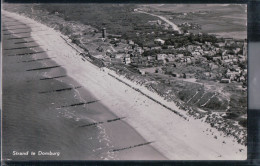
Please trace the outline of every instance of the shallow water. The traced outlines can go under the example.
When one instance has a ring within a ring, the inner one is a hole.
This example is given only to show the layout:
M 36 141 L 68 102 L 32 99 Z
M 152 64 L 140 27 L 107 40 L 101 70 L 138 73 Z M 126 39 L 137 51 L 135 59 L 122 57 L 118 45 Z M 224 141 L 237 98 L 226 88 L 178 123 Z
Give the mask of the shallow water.
M 100 133 L 103 127 L 88 127 L 82 128 L 77 126 L 84 124 L 94 123 L 94 121 L 91 116 L 95 116 L 96 111 L 85 108 L 88 106 L 81 106 L 73 108 L 58 108 L 64 105 L 75 103 L 83 102 L 78 91 L 79 89 L 56 92 L 44 93 L 38 93 L 41 92 L 79 86 L 76 82 L 67 76 L 59 79 L 39 80 L 43 78 L 66 75 L 64 68 L 60 68 L 32 71 L 25 70 L 57 65 L 54 61 L 48 60 L 40 62 L 21 62 L 35 59 L 47 57 L 44 53 L 40 54 L 19 56 L 6 56 L 11 54 L 33 52 L 29 49 L 22 49 L 20 50 L 3 50 L 3 122 L 3 158 L 15 160 L 61 160 L 65 159 L 67 160 L 102 159 L 106 150 L 96 153 L 94 152 L 97 147 L 106 147 L 105 142 L 99 142 Z M 47 152 L 59 152 L 61 156 L 29 155 L 20 156 L 18 155 L 12 155 L 13 151 L 22 152 L 36 152 L 40 151 Z M 24 41 L 20 39 L 10 40 L 4 40 L 8 37 L 4 37 L 3 48 L 13 48 L 18 46 L 13 42 Z M 90 95 L 84 99 L 95 100 Z M 19 47 L 26 46 L 23 44 L 19 44 Z
M 84 102 L 84 103 L 99 100 L 93 97 L 94 96 L 85 89 L 80 87 L 79 83 L 68 76 L 66 72 L 62 66 L 50 69 L 41 70 L 40 68 L 54 66 L 58 66 L 52 59 L 48 59 L 37 61 L 31 61 L 47 58 L 46 53 L 13 56 L 13 55 L 27 53 L 44 51 L 39 47 L 32 49 L 28 48 L 24 49 L 3 50 L 3 135 L 3 159 L 20 160 L 108 160 L 120 159 L 129 160 L 135 159 L 137 160 L 158 159 L 167 159 L 151 146 L 147 145 L 121 151 L 112 151 L 115 149 L 120 149 L 148 142 L 130 126 L 122 120 L 118 120 L 107 123 L 108 120 L 112 120 L 118 118 L 99 101 L 89 104 L 74 106 L 68 106 Z M 34 42 L 24 44 L 20 42 L 31 41 L 31 38 L 6 40 L 11 37 L 9 35 L 3 37 L 3 48 L 5 49 L 38 45 Z M 60 156 L 54 155 L 37 155 L 38 151 L 47 152 L 59 152 Z M 13 151 L 22 152 L 30 151 L 28 155 L 13 155 Z M 44 78 L 63 76 L 62 77 L 53 79 L 44 79 Z M 69 90 L 60 90 L 75 87 L 80 88 Z M 100 122 L 103 123 L 87 126 L 87 125 Z M 30 35 L 18 35 L 21 37 L 27 37 Z M 31 152 L 36 152 L 36 155 L 30 155 Z M 6 30 L 5 33 L 11 33 Z M 9 26 L 7 24 L 4 29 Z

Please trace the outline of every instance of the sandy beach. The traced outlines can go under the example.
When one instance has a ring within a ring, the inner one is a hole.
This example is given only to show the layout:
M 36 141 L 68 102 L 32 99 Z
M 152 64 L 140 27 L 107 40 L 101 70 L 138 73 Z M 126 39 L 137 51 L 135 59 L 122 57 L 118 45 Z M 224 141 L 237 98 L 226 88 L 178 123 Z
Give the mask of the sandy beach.
M 142 144 L 147 142 L 142 136 L 126 123 L 122 121 L 106 107 L 100 102 L 92 102 L 98 100 L 91 93 L 84 88 L 81 88 L 79 83 L 69 76 L 66 71 L 62 66 L 54 68 L 59 65 L 52 60 L 56 58 L 53 54 L 50 58 L 39 45 L 29 34 L 24 32 L 36 31 L 35 29 L 11 18 L 4 24 L 3 41 L 4 39 L 3 52 L 3 59 L 4 63 L 3 70 L 3 91 L 4 95 L 3 102 L 3 139 L 3 160 L 23 161 L 34 160 L 121 160 L 125 159 L 148 160 L 165 160 L 166 158 L 149 144 L 124 151 L 118 151 L 116 150 Z M 89 104 L 69 107 L 69 105 L 82 102 L 91 102 Z M 45 152 L 59 153 L 59 156 L 55 155 L 44 155 Z M 38 155 L 32 156 L 26 152 L 36 152 Z M 25 152 L 25 155 L 18 155 L 18 152 Z M 43 69 L 49 66 L 54 67 L 49 69 Z M 8 29 L 14 29 L 13 25 L 17 25 L 13 31 Z M 10 35 L 12 34 L 22 34 L 20 35 Z
M 111 145 L 114 145 L 113 149 L 121 149 L 147 142 L 153 142 L 148 146 L 141 146 L 120 151 L 117 159 L 156 159 L 185 160 L 246 160 L 247 148 L 239 144 L 231 137 L 227 137 L 216 129 L 198 119 L 187 116 L 185 111 L 181 110 L 172 102 L 168 102 L 158 95 L 150 91 L 144 87 L 132 82 L 108 69 L 101 69 L 87 61 L 83 61 L 79 53 L 81 50 L 74 45 L 66 41 L 67 37 L 52 29 L 31 19 L 27 18 L 23 16 L 5 11 L 2 11 L 4 16 L 16 19 L 25 24 L 32 29 L 31 38 L 36 42 L 49 58 L 56 57 L 51 59 L 58 65 L 65 69 L 67 75 L 77 82 L 78 86 L 83 86 L 74 92 L 86 91 L 104 107 L 111 111 L 110 119 L 125 117 L 121 120 L 113 123 L 106 123 L 104 128 L 111 141 Z M 107 115 L 102 116 L 102 110 L 95 108 L 95 104 L 90 104 L 85 107 L 91 107 L 99 112 L 93 117 L 98 121 L 107 121 Z M 178 112 L 182 117 L 178 115 L 142 94 L 136 91 L 136 89 Z M 122 129 L 122 124 L 131 126 L 131 132 L 127 132 Z M 88 97 L 80 94 L 78 100 L 83 101 L 89 101 Z M 35 51 L 40 51 L 36 48 L 30 48 Z M 132 133 L 139 133 L 133 137 Z M 45 67 L 50 65 L 42 63 Z M 117 138 L 120 134 L 123 138 Z M 158 156 L 154 158 L 149 158 L 152 156 Z M 68 112 L 73 111 L 68 108 Z M 115 138 L 113 133 L 117 133 Z M 150 149 L 142 149 L 146 147 Z M 128 86 L 131 85 L 134 89 Z M 136 154 L 131 156 L 130 154 Z

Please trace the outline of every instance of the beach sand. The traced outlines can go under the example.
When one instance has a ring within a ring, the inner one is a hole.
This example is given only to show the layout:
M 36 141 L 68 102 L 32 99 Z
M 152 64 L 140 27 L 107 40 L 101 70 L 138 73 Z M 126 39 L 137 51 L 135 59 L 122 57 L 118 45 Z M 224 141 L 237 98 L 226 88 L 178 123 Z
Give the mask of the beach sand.
M 59 65 L 54 61 L 56 55 L 51 56 L 49 60 L 47 53 L 41 53 L 29 55 L 14 55 L 19 54 L 45 51 L 40 47 L 34 47 L 34 50 L 25 47 L 30 47 L 39 45 L 33 38 L 19 39 L 12 39 L 10 38 L 29 37 L 29 34 L 22 34 L 22 32 L 34 31 L 33 29 L 25 25 L 19 25 L 14 28 L 25 28 L 22 30 L 4 31 L 3 44 L 3 96 L 3 159 L 6 160 L 71 160 L 117 160 L 127 159 L 146 160 L 162 160 L 167 159 L 151 146 L 147 145 L 124 151 L 113 152 L 113 150 L 140 144 L 147 142 L 144 138 L 130 126 L 122 120 L 90 126 L 84 126 L 86 125 L 119 118 L 100 102 L 93 103 L 88 105 L 60 108 L 74 103 L 98 100 L 85 88 L 81 88 L 60 92 L 49 92 L 54 90 L 81 86 L 78 82 L 68 76 L 66 70 L 62 67 L 44 70 L 31 70 L 51 66 L 55 66 Z M 38 155 L 38 151 L 47 152 L 59 152 L 60 156 Z M 13 29 L 13 25 L 22 24 L 18 21 L 4 24 L 4 29 Z M 13 155 L 13 151 L 20 152 L 30 152 L 28 156 Z M 64 76 L 59 78 L 40 80 L 46 78 L 56 77 L 58 76 Z M 21 33 L 21 35 L 6 35 L 11 33 Z M 36 152 L 35 156 L 30 155 L 31 152 Z M 27 41 L 34 41 L 25 44 Z
M 54 61 L 65 69 L 68 75 L 75 80 L 85 89 L 92 94 L 94 98 L 99 100 L 104 106 L 110 110 L 118 117 L 126 117 L 122 121 L 127 123 L 147 141 L 153 141 L 152 146 L 167 158 L 173 160 L 245 160 L 247 152 L 246 147 L 236 143 L 232 137 L 227 137 L 215 129 L 210 127 L 210 125 L 195 119 L 186 115 L 185 111 L 181 110 L 172 102 L 168 102 L 158 95 L 149 91 L 146 88 L 131 82 L 122 76 L 118 76 L 113 72 L 108 70 L 102 71 L 97 67 L 87 61 L 83 61 L 76 50 L 71 47 L 63 38 L 67 38 L 52 29 L 25 17 L 16 14 L 3 11 L 3 15 L 17 19 L 21 22 L 23 22 L 33 29 L 34 25 L 45 31 L 31 33 L 31 37 L 40 45 L 43 50 L 49 50 L 46 54 L 50 57 L 55 56 Z M 177 111 L 188 119 L 188 121 L 167 109 L 133 89 L 114 78 L 115 77 L 124 81 L 160 102 Z M 113 140 L 122 140 L 123 138 L 116 138 L 111 141 L 114 146 L 115 144 L 117 149 L 128 147 L 118 142 L 113 142 Z M 136 148 L 127 150 L 123 150 L 119 153 L 128 153 Z M 107 133 L 114 132 L 113 128 L 107 127 Z M 114 128 L 121 128 L 113 122 Z M 133 139 L 126 134 L 129 139 L 125 140 L 127 142 Z M 119 133 L 122 131 L 116 131 L 117 135 L 124 135 Z M 127 156 L 119 159 L 128 159 Z M 141 154 L 141 159 L 146 154 Z M 98 115 L 98 118 L 103 117 Z

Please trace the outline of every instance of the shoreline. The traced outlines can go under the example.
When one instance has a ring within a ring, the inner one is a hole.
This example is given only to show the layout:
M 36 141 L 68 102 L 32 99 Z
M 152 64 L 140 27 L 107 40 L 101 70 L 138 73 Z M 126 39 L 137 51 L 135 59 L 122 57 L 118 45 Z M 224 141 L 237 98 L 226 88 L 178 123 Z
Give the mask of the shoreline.
M 68 55 L 65 55 L 68 59 L 73 60 L 70 58 L 74 58 L 78 60 L 74 60 L 76 61 L 81 69 L 88 69 L 83 71 L 87 71 L 89 70 L 96 73 L 89 76 L 88 75 L 88 79 L 91 79 L 90 77 L 99 76 L 99 81 L 102 81 L 102 77 L 104 77 L 120 87 L 121 85 L 121 91 L 127 90 L 128 95 L 132 94 L 131 101 L 135 100 L 136 96 L 140 97 L 143 101 L 147 101 L 149 103 L 147 107 L 151 105 L 162 111 L 159 114 L 157 110 L 152 110 L 153 113 L 149 113 L 144 111 L 139 114 L 143 116 L 140 118 L 143 118 L 149 115 L 152 121 L 152 123 L 156 129 L 156 123 L 159 119 L 154 119 L 151 114 L 158 115 L 170 123 L 172 123 L 172 120 L 167 117 L 169 116 L 178 121 L 182 124 L 188 123 L 187 121 L 185 122 L 176 117 L 172 117 L 172 114 L 169 114 L 167 110 L 161 108 L 161 106 L 158 106 L 148 99 L 147 100 L 144 96 L 135 94 L 133 91 L 124 86 L 114 81 L 113 81 L 107 77 L 106 73 L 102 73 L 98 68 L 91 66 L 86 67 L 86 64 L 93 65 L 88 62 L 82 63 L 82 61 L 78 55 L 77 54 L 72 57 L 66 53 Z M 149 126 L 147 126 L 147 123 L 141 121 L 144 120 L 137 117 L 132 116 L 133 119 L 131 121 L 126 120 L 132 127 L 133 125 L 135 129 L 139 129 L 137 131 L 143 135 L 145 135 L 144 138 L 150 138 L 152 133 L 155 131 Z M 118 115 L 129 115 L 129 113 L 125 112 L 118 111 L 121 107 L 115 105 L 122 104 L 119 102 L 117 102 L 111 99 L 105 99 L 103 103 L 106 105 Z M 83 72 L 82 71 L 82 70 L 77 69 L 79 70 L 72 68 L 74 67 L 67 66 L 69 72 L 67 73 L 72 73 L 73 77 L 77 80 L 78 78 L 83 85 L 84 83 L 88 84 L 88 80 L 80 80 L 83 75 L 78 74 Z M 165 154 L 168 154 L 165 156 L 169 156 L 170 159 L 176 155 L 177 156 L 181 156 L 181 154 L 173 154 L 169 149 L 169 148 L 170 147 L 164 146 L 160 143 L 157 144 L 155 141 L 155 147 L 161 151 Z M 189 117 L 190 118 L 189 123 L 190 124 L 185 127 L 190 126 L 188 127 L 193 126 L 192 123 L 197 125 L 197 127 L 200 127 L 206 129 L 210 125 L 203 124 L 199 124 L 200 121 L 194 119 Z M 164 130 L 164 132 L 168 133 L 168 136 L 174 136 L 181 139 L 183 135 L 184 136 L 188 134 L 191 138 L 196 137 L 200 138 L 201 137 L 198 133 L 197 136 L 191 135 L 195 133 L 193 133 L 189 134 L 187 130 L 187 128 L 184 135 L 181 131 L 179 136 L 177 136 L 168 132 L 165 132 L 168 130 Z M 127 102 L 128 99 L 121 99 L 124 104 L 128 105 L 128 108 L 132 109 L 138 114 L 139 112 L 137 107 Z M 188 150 L 188 152 L 195 151 L 191 153 L 190 152 L 190 156 L 186 158 L 185 157 L 182 159 L 186 159 L 190 157 L 192 158 L 189 159 L 194 159 L 194 153 L 196 153 L 196 148 L 200 148 L 200 146 L 196 145 L 192 145 L 191 144 L 192 150 Z M 190 138 L 184 141 L 185 143 L 177 139 L 177 143 L 178 141 L 182 146 L 182 144 L 186 145 L 190 145 L 189 141 L 191 141 Z M 169 139 L 167 142 L 167 136 L 164 136 L 164 138 L 160 138 L 155 136 L 156 140 L 161 140 L 160 142 L 164 140 L 170 145 Z M 222 158 L 217 157 L 216 153 L 211 153 L 211 157 L 209 158 L 216 159 L 225 159 L 224 157 Z M 57 59 L 58 63 L 63 64 L 67 64 L 68 60 Z M 195 156 L 198 156 L 202 158 L 196 158 L 199 159 L 203 159 L 204 157 L 208 158 L 202 154 L 202 150 L 198 150 L 201 152 L 196 155 Z M 107 95 L 102 94 L 102 92 L 96 91 L 96 96 L 102 97 Z M 111 94 L 109 90 L 108 90 L 106 89 L 110 87 L 102 84 L 104 88 L 107 93 L 107 94 Z M 178 126 L 179 127 L 173 127 L 179 130 L 184 129 L 180 124 L 174 124 Z M 168 125 L 162 124 L 159 129 L 162 129 Z M 98 83 L 102 83 L 92 79 L 91 82 Z M 35 34 L 36 39 L 40 39 L 39 35 Z M 145 125 L 145 127 L 144 128 L 140 128 L 141 124 Z M 96 89 L 98 88 L 94 86 L 96 85 L 90 85 L 94 88 L 92 89 Z M 120 99 L 120 95 L 122 98 L 122 94 L 118 93 L 117 94 Z M 140 109 L 142 108 L 146 110 L 149 109 L 142 106 Z M 232 140 L 228 139 L 227 143 L 228 142 L 230 141 L 232 145 Z M 74 54 L 76 53 L 70 50 L 71 51 L 70 53 Z M 173 125 L 173 124 L 168 129 L 172 129 Z M 145 129 L 149 129 L 149 132 L 145 131 Z M 153 96 L 152 92 L 148 92 Z M 175 143 L 175 147 L 179 144 Z M 212 143 L 211 141 L 206 141 L 207 143 L 211 142 Z M 160 123 L 165 123 L 164 121 L 162 122 L 158 122 Z M 195 128 L 193 127 L 196 132 L 196 126 Z M 43 42 L 42 44 L 48 44 Z M 208 139 L 213 139 L 214 141 L 213 137 Z M 200 129 L 200 133 L 203 134 L 201 131 Z M 130 90 L 132 92 L 129 94 Z M 217 148 L 220 145 L 218 144 Z M 128 81 L 126 80 L 124 79 L 124 81 Z M 206 137 L 206 133 L 204 136 Z M 241 147 L 243 146 L 239 146 L 237 147 Z M 116 92 L 112 91 L 113 93 Z M 132 91 L 134 94 L 133 96 Z M 177 128 L 180 127 L 180 129 Z M 146 89 L 141 89 L 144 90 Z M 137 116 L 139 115 L 134 115 Z M 208 146 L 210 145 L 209 143 Z M 222 145 L 221 143 L 220 146 Z M 236 158 L 237 159 L 240 157 Z
M 36 135 L 32 134 L 27 136 L 21 133 L 17 137 L 22 139 L 21 143 L 14 143 L 15 139 L 11 139 L 12 141 L 5 143 L 5 160 L 11 159 L 15 160 L 91 160 L 131 160 L 135 159 L 139 160 L 146 159 L 162 160 L 166 158 L 150 145 L 142 146 L 136 148 L 125 152 L 118 152 L 114 150 L 141 144 L 146 142 L 143 137 L 130 126 L 122 120 L 118 120 L 116 115 L 102 104 L 98 103 L 82 107 L 72 108 L 67 108 L 64 110 L 55 108 L 47 109 L 49 107 L 54 107 L 54 104 L 66 105 L 59 100 L 61 94 L 57 94 L 59 98 L 54 98 L 50 96 L 47 89 L 58 89 L 61 84 L 64 88 L 72 86 L 73 87 L 79 85 L 79 83 L 67 75 L 65 68 L 61 67 L 59 69 L 51 70 L 47 72 L 35 73 L 32 69 L 53 65 L 59 65 L 52 58 L 47 61 L 42 61 L 36 62 L 31 60 L 42 59 L 49 56 L 45 53 L 26 56 L 5 56 L 5 60 L 11 59 L 13 62 L 12 64 L 18 63 L 17 69 L 13 69 L 10 65 L 10 69 L 21 72 L 21 77 L 26 76 L 27 81 L 18 79 L 21 85 L 16 87 L 23 89 L 28 89 L 22 85 L 29 85 L 33 87 L 37 84 L 40 89 L 31 89 L 29 94 L 24 93 L 25 98 L 30 98 L 30 94 L 37 95 L 33 98 L 43 95 L 53 99 L 50 103 L 44 100 L 35 102 L 47 103 L 36 110 L 36 106 L 31 107 L 32 103 L 28 101 L 26 109 L 21 106 L 19 110 L 28 112 L 26 117 L 22 114 L 15 115 L 11 117 L 13 109 L 9 108 L 10 102 L 6 99 L 11 97 L 5 96 L 6 113 L 6 117 L 5 126 L 16 126 L 11 124 L 14 118 L 23 119 L 27 119 L 22 122 L 16 121 L 17 124 L 23 123 L 27 124 L 33 122 L 26 122 L 32 115 L 34 120 L 31 120 L 37 124 L 27 125 L 23 127 L 32 130 L 40 130 L 39 126 L 46 128 L 47 131 L 41 134 L 51 133 L 47 139 L 37 139 L 42 145 L 45 151 L 51 150 L 48 144 L 54 144 L 56 141 L 55 147 L 62 148 L 60 156 L 39 156 L 35 157 L 29 156 L 10 155 L 11 145 L 15 147 L 20 151 L 28 151 L 43 150 L 38 148 L 39 145 L 35 145 Z M 79 102 L 83 100 L 94 100 L 93 95 L 86 89 L 76 90 L 76 88 L 70 96 L 67 91 L 66 103 L 75 102 Z M 50 85 L 47 80 L 40 80 L 43 78 L 51 78 L 58 75 L 66 75 L 66 77 L 52 80 Z M 9 140 L 11 135 L 18 132 L 14 129 L 10 131 L 5 130 L 5 140 Z M 47 141 L 58 136 L 64 138 L 60 141 L 53 140 L 48 143 Z M 58 130 L 56 126 L 61 126 L 66 128 L 64 133 Z M 101 123 L 89 128 L 83 126 L 95 123 Z M 68 145 L 60 145 L 67 142 L 74 142 L 74 144 Z M 39 46 L 34 52 L 45 50 Z M 31 143 L 25 146 L 23 142 L 29 140 Z M 13 51 L 7 53 L 20 53 L 21 50 Z M 127 134 L 132 140 L 125 141 Z M 33 52 L 29 49 L 25 49 L 24 52 Z M 120 138 L 117 138 L 121 132 L 124 135 Z M 42 112 L 43 117 L 39 115 L 38 110 Z M 48 125 L 55 125 L 54 130 Z M 46 92 L 39 95 L 33 94 L 37 93 Z M 11 43 L 9 47 L 16 47 Z M 35 111 L 36 116 L 30 114 Z M 8 74 L 13 75 L 13 73 L 6 71 Z M 46 126 L 42 121 L 48 122 Z M 20 63 L 22 62 L 34 62 L 32 63 Z M 6 78 L 9 78 L 6 72 L 5 74 Z M 33 45 L 39 44 L 36 41 Z M 18 125 L 16 129 L 21 129 Z M 76 146 L 69 149 L 70 146 Z M 14 102 L 14 106 L 18 102 Z M 96 132 L 98 135 L 94 137 Z M 73 135 L 77 136 L 75 139 Z M 44 87 L 41 86 L 43 83 Z

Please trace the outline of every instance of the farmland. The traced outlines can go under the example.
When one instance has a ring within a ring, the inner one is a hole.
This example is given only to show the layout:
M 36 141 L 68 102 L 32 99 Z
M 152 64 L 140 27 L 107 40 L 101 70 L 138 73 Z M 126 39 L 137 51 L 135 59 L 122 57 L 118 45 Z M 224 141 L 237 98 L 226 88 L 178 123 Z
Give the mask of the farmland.
M 149 5 L 149 6 L 144 5 L 140 8 L 148 9 L 146 10 L 151 10 L 152 13 L 156 13 L 161 15 L 165 15 L 167 17 L 171 20 L 178 24 L 186 22 L 195 23 L 201 25 L 201 32 L 218 34 L 223 37 L 230 37 L 243 39 L 246 38 L 246 18 L 247 20 L 246 5 L 226 5 L 210 4 L 212 5 L 207 4 L 203 5 L 199 4 L 187 5 L 189 4 L 177 4 L 179 5 L 174 4 L 156 5 Z M 232 37 L 229 33 L 233 33 Z M 197 30 L 192 32 L 198 32 Z

